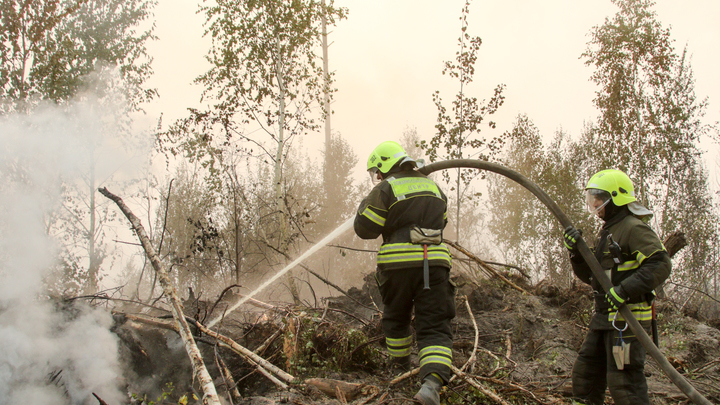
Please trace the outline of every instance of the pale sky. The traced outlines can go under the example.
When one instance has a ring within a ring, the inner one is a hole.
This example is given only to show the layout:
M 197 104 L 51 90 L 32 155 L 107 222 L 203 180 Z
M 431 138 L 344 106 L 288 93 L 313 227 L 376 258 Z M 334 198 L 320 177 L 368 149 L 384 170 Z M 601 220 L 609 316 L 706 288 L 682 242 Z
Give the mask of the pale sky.
M 421 138 L 428 140 L 433 136 L 437 110 L 432 101 L 434 91 L 439 90 L 447 106 L 458 90 L 458 83 L 441 74 L 444 61 L 454 60 L 460 29 L 462 0 L 336 0 L 336 5 L 349 7 L 349 16 L 331 30 L 330 67 L 335 73 L 337 91 L 333 107 L 332 128 L 350 142 L 359 158 L 356 174 L 363 172 L 367 156 L 376 145 L 385 140 L 399 140 L 405 127 L 416 127 Z M 525 112 L 548 140 L 560 127 L 574 137 L 579 137 L 585 121 L 595 120 L 597 113 L 592 104 L 596 86 L 588 80 L 592 72 L 579 57 L 585 49 L 590 29 L 618 11 L 610 0 L 579 1 L 575 0 L 474 0 L 470 6 L 469 35 L 482 37 L 474 83 L 468 94 L 488 100 L 497 84 L 506 84 L 505 103 L 494 119 L 498 124 L 495 134 L 511 129 L 515 116 Z M 163 111 L 165 125 L 183 116 L 187 107 L 199 105 L 200 88 L 189 83 L 208 68 L 204 59 L 210 41 L 201 38 L 204 16 L 196 14 L 199 0 L 160 0 L 156 12 L 158 41 L 148 49 L 154 57 L 155 76 L 149 84 L 159 89 L 160 97 L 147 110 L 153 120 Z M 710 97 L 706 123 L 720 121 L 720 81 L 717 77 L 720 45 L 720 0 L 657 0 L 655 10 L 663 27 L 670 27 L 678 54 L 687 43 L 696 80 L 695 92 L 698 97 Z M 303 142 L 311 154 L 322 151 L 323 132 L 310 136 Z M 715 166 L 717 153 L 709 156 L 709 166 Z

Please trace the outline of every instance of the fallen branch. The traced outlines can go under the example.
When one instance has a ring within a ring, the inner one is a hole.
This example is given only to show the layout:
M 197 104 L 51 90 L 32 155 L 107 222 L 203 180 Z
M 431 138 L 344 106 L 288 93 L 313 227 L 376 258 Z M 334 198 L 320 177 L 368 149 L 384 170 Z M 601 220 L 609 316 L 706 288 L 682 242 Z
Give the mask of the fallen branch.
M 474 362 L 476 357 L 476 353 L 478 348 L 479 338 L 479 330 L 476 322 L 471 308 L 468 301 L 467 296 L 463 296 L 464 300 L 469 316 L 472 321 L 474 327 L 475 333 L 474 344 L 473 349 L 471 355 L 468 359 L 463 365 L 460 370 L 464 372 L 468 365 L 471 365 L 471 371 L 474 370 Z M 449 381 L 452 381 L 457 377 L 454 375 Z
M 194 325 L 202 332 L 209 336 L 214 338 L 224 343 L 235 352 L 252 361 L 259 364 L 276 375 L 286 383 L 294 383 L 295 377 L 287 373 L 273 364 L 264 359 L 250 350 L 240 345 L 230 338 L 213 331 L 209 329 L 205 326 L 193 320 Z
M 529 395 L 535 401 L 542 404 L 543 402 L 535 396 L 535 394 L 527 389 L 517 384 L 511 382 L 507 382 L 499 379 L 488 377 L 477 376 L 473 376 L 473 378 L 483 381 L 491 382 L 498 385 L 503 385 L 515 390 L 521 391 Z
M 420 370 L 420 368 L 418 367 L 403 374 L 397 377 L 389 382 L 389 386 L 390 386 L 394 385 L 410 377 L 418 374 Z
M 247 357 L 242 353 L 236 350 L 236 348 L 221 341 L 217 343 L 218 345 L 229 349 L 245 358 L 245 360 L 255 367 L 258 371 L 282 390 L 288 390 L 288 385 L 281 381 L 270 372 L 261 365 L 256 362 L 252 359 Z
M 274 375 L 264 368 L 262 364 L 269 364 L 273 369 L 277 370 L 281 373 L 286 374 L 286 373 L 257 355 L 249 356 L 246 353 L 247 349 L 241 346 L 230 339 L 223 336 L 223 339 L 216 337 L 221 335 L 211 331 L 215 336 L 209 335 L 217 340 L 218 344 L 231 350 L 244 358 L 255 367 L 264 375 L 279 387 L 285 390 L 289 387 L 286 384 L 278 380 Z M 144 324 L 178 332 L 177 324 L 145 316 L 121 313 L 129 320 Z M 191 319 L 190 321 L 196 326 L 202 325 Z
M 496 262 L 486 261 L 487 264 L 492 265 L 500 266 L 510 268 L 516 270 L 525 278 L 529 280 L 531 279 L 530 275 L 527 272 L 527 271 L 517 266 L 512 265 L 504 263 L 500 263 Z
M 321 378 L 311 378 L 304 381 L 307 384 L 315 387 L 327 395 L 338 399 L 344 403 L 350 402 L 362 395 L 368 395 L 378 392 L 377 387 L 369 386 L 365 384 L 351 383 L 337 380 Z
M 693 371 L 692 372 L 693 374 L 697 374 L 706 371 L 711 368 L 715 365 L 720 363 L 720 359 L 716 359 L 704 364 L 700 366 Z
M 522 288 L 518 286 L 498 272 L 494 269 L 486 262 L 485 262 L 458 244 L 458 243 L 449 241 L 444 239 L 443 242 L 451 246 L 455 249 L 464 254 L 471 259 L 477 263 L 486 271 L 490 273 L 494 276 L 498 278 L 509 285 L 513 288 L 523 293 L 530 295 L 529 293 Z
M 502 405 L 511 405 L 489 389 L 484 386 L 470 376 L 466 374 L 455 366 L 451 366 L 453 372 L 460 378 L 461 378 L 488 397 L 494 401 Z
M 272 343 L 275 339 L 277 339 L 283 331 L 284 330 L 280 328 L 276 331 L 269 337 L 259 346 L 253 352 L 259 355 L 265 351 Z
M 215 347 L 215 354 L 216 366 L 221 372 L 228 395 L 230 399 L 231 405 L 233 405 L 233 401 L 240 401 L 242 398 L 238 389 L 236 383 L 232 374 L 228 368 L 224 361 L 220 356 L 217 350 L 218 344 Z
M 208 372 L 201 355 L 185 317 L 180 299 L 171 283 L 167 272 L 162 265 L 140 221 L 125 204 L 121 198 L 113 194 L 103 187 L 97 190 L 103 195 L 116 203 L 119 208 L 130 222 L 135 233 L 140 241 L 147 256 L 156 272 L 165 293 L 169 297 L 172 313 L 192 365 L 194 375 L 201 387 L 203 393 L 202 402 L 206 405 L 221 405 L 212 379 Z
M 299 265 L 308 272 L 316 277 L 322 281 L 326 284 L 334 288 L 349 298 L 357 304 L 367 309 L 368 309 L 380 312 L 377 308 L 372 308 L 364 304 L 353 297 L 350 294 L 328 280 L 322 277 L 318 274 L 306 266 L 302 264 Z

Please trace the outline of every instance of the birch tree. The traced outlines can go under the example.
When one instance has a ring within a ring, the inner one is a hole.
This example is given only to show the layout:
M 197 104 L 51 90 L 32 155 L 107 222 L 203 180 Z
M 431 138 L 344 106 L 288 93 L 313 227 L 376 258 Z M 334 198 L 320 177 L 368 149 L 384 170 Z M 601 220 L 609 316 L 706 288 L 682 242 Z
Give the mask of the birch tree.
M 213 67 L 195 81 L 205 87 L 203 98 L 212 100 L 212 112 L 207 115 L 213 124 L 218 124 L 227 142 L 239 138 L 250 143 L 254 152 L 257 147 L 260 156 L 272 163 L 274 190 L 279 212 L 281 208 L 283 163 L 294 137 L 319 129 L 318 115 L 313 110 L 322 104 L 325 82 L 320 58 L 316 54 L 321 38 L 320 24 L 323 17 L 332 25 L 346 14 L 344 10 L 312 0 L 245 0 L 241 1 L 219 1 L 214 5 L 201 7 L 206 16 L 206 34 L 212 37 L 212 47 L 207 58 Z M 248 126 L 256 126 L 272 140 L 269 144 L 254 135 L 247 134 L 242 130 Z
M 489 101 L 481 100 L 468 94 L 470 85 L 473 81 L 478 52 L 482 42 L 479 36 L 472 37 L 467 31 L 470 0 L 466 0 L 461 16 L 461 35 L 458 40 L 459 49 L 456 53 L 455 61 L 446 61 L 442 73 L 458 81 L 459 89 L 448 110 L 438 90 L 433 94 L 433 101 L 438 110 L 436 133 L 429 142 L 423 141 L 419 144 L 427 155 L 431 162 L 439 160 L 473 158 L 489 160 L 499 152 L 503 142 L 499 136 L 488 139 L 480 134 L 484 125 L 491 129 L 495 127 L 495 123 L 488 120 L 504 102 L 504 85 L 498 85 Z M 450 191 L 455 191 L 455 216 L 454 221 L 457 239 L 460 240 L 460 221 L 463 201 L 472 200 L 474 194 L 469 183 L 480 174 L 477 170 L 458 169 L 455 180 L 451 181 L 448 173 L 444 172 L 443 177 L 451 186 Z
M 31 113 L 43 102 L 56 105 L 64 113 L 78 116 L 78 132 L 88 135 L 87 150 L 76 151 L 79 159 L 85 162 L 87 169 L 79 179 L 64 179 L 63 211 L 47 219 L 49 232 L 58 237 L 64 247 L 61 256 L 67 281 L 75 282 L 77 289 L 95 290 L 99 277 L 100 268 L 108 253 L 104 243 L 104 225 L 113 218 L 105 208 L 96 203 L 95 191 L 98 185 L 96 162 L 101 159 L 96 150 L 102 137 L 122 137 L 126 146 L 134 144 L 136 140 L 130 140 L 130 112 L 141 110 L 142 104 L 157 95 L 156 89 L 144 88 L 144 81 L 152 74 L 151 59 L 146 51 L 145 43 L 154 38 L 152 26 L 146 30 L 137 29 L 149 16 L 156 2 L 147 0 L 8 0 L 0 2 L 0 114 Z M 86 110 L 97 107 L 95 117 Z M 84 103 L 80 109 L 72 103 Z
M 707 174 L 701 158 L 700 140 L 712 131 L 712 127 L 703 123 L 708 100 L 696 97 L 693 74 L 687 47 L 679 54 L 675 51 L 669 28 L 663 27 L 652 8 L 655 3 L 650 0 L 613 0 L 620 9 L 612 19 L 607 18 L 603 24 L 592 29 L 587 49 L 583 55 L 586 64 L 596 69 L 590 79 L 599 86 L 594 102 L 600 112 L 597 124 L 587 140 L 589 171 L 607 168 L 617 168 L 627 172 L 633 181 L 639 200 L 655 211 L 653 223 L 662 239 L 677 230 L 685 231 L 690 245 L 675 260 L 675 276 L 687 275 L 697 282 L 703 281 L 717 251 L 711 244 L 718 219 L 712 208 L 707 181 Z

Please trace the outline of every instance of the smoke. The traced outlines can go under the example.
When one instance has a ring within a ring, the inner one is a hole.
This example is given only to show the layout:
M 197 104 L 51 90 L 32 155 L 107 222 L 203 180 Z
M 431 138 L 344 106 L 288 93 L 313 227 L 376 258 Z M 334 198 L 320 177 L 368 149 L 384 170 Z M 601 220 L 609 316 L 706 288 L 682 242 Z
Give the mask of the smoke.
M 49 299 L 43 283 L 49 277 L 57 258 L 57 241 L 49 236 L 49 222 L 59 213 L 63 186 L 69 182 L 82 180 L 94 151 L 103 144 L 103 134 L 107 134 L 108 116 L 91 98 L 60 110 L 52 107 L 40 107 L 32 116 L 16 115 L 0 119 L 0 403 L 58 404 L 85 404 L 96 403 L 93 392 L 109 403 L 126 403 L 127 397 L 120 388 L 122 383 L 118 354 L 118 338 L 109 330 L 113 321 L 106 310 L 77 305 L 61 308 L 59 302 Z M 118 162 L 106 159 L 112 166 Z

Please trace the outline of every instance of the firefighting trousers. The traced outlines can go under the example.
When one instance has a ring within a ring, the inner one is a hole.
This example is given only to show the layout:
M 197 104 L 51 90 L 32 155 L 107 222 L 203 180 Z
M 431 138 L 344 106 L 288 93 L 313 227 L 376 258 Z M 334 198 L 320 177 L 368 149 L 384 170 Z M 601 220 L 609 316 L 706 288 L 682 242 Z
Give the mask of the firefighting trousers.
M 606 387 L 610 393 L 616 405 L 649 405 L 648 387 L 644 373 L 646 350 L 629 329 L 623 332 L 622 338 L 626 344 L 630 344 L 629 364 L 624 364 L 623 370 L 619 370 L 613 355 L 613 347 L 620 343 L 619 331 L 613 330 L 590 330 L 580 349 L 572 371 L 572 381 L 573 395 L 577 401 L 585 404 L 600 405 L 604 403 Z
M 448 268 L 432 266 L 430 270 L 430 290 L 423 289 L 423 267 L 405 269 L 379 270 L 376 275 L 384 307 L 382 325 L 389 353 L 395 358 L 409 356 L 412 345 L 411 319 L 414 306 L 415 314 L 414 324 L 419 352 L 420 371 L 419 376 L 422 381 L 430 373 L 436 373 L 446 384 L 451 376 L 453 334 L 450 321 L 455 317 L 455 285 L 450 281 Z

